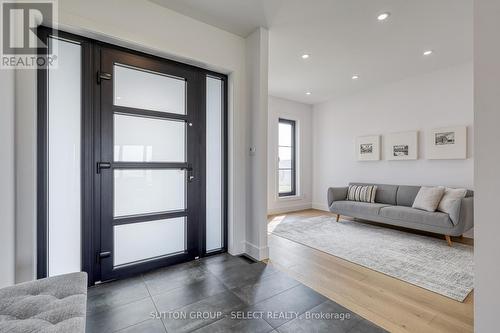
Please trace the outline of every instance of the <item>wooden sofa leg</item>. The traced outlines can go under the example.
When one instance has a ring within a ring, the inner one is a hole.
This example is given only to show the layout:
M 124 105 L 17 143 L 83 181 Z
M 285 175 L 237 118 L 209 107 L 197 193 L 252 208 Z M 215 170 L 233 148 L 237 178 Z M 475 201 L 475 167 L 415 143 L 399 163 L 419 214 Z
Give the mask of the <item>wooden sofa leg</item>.
M 445 235 L 445 238 L 449 246 L 453 246 L 452 245 L 451 237 L 449 235 Z
M 340 216 L 340 214 L 337 214 L 336 217 L 336 222 L 339 222 Z

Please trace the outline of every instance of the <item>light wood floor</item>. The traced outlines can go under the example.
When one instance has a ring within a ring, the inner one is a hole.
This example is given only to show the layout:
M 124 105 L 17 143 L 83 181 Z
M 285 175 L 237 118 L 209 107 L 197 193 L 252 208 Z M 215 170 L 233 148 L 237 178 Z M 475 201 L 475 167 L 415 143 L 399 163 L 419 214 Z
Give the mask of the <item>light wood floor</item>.
M 440 295 L 336 257 L 289 240 L 269 234 L 269 263 L 286 272 L 296 279 L 340 304 L 391 332 L 473 332 L 473 292 L 461 303 Z M 272 223 L 285 219 L 305 218 L 323 215 L 334 215 L 323 211 L 308 210 L 299 212 L 270 216 L 268 221 Z

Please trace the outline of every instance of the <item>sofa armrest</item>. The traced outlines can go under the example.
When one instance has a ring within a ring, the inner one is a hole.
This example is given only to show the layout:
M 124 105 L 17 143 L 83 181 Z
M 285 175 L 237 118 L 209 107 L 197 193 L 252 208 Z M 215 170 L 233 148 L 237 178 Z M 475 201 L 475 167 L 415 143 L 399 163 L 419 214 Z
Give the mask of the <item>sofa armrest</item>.
M 328 206 L 329 208 L 334 201 L 346 200 L 348 191 L 348 187 L 331 187 L 328 189 L 327 198 L 328 202 Z
M 453 205 L 449 215 L 454 225 L 463 225 L 464 232 L 468 230 L 473 227 L 474 213 L 473 200 L 475 199 L 472 197 L 467 197 L 457 201 Z

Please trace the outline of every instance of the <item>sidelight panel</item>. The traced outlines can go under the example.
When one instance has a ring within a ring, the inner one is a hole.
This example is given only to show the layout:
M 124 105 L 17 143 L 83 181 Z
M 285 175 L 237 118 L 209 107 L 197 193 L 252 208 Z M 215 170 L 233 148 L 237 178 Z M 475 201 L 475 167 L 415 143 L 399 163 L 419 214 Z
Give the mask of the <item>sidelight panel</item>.
M 81 44 L 49 37 L 49 47 L 58 50 L 57 66 L 49 66 L 47 72 L 48 83 L 47 128 L 47 200 L 48 204 L 47 217 L 48 249 L 47 254 L 48 276 L 52 276 L 81 270 L 81 119 L 81 115 L 82 49 Z
M 209 76 L 206 82 L 206 99 L 207 103 L 206 110 L 206 208 L 206 252 L 213 251 L 223 247 L 222 235 L 223 219 L 223 170 L 222 166 L 223 156 L 223 126 L 222 122 L 223 116 L 223 107 L 222 103 L 223 97 L 223 81 L 218 78 L 214 78 Z

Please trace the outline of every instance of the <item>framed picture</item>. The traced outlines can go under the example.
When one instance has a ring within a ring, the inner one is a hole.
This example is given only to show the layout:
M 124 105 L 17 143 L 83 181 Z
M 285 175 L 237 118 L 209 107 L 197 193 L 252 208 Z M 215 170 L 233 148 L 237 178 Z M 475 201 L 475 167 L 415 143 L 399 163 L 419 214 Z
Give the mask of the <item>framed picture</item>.
M 358 137 L 356 140 L 356 151 L 359 161 L 371 161 L 380 160 L 380 136 L 378 135 L 376 136 L 368 136 Z
M 461 126 L 459 127 L 451 127 L 434 129 L 429 132 L 427 137 L 426 154 L 428 159 L 466 159 L 467 141 L 467 130 L 466 126 Z
M 391 133 L 386 136 L 385 141 L 385 154 L 387 160 L 416 160 L 418 157 L 418 131 L 409 131 L 407 132 Z

